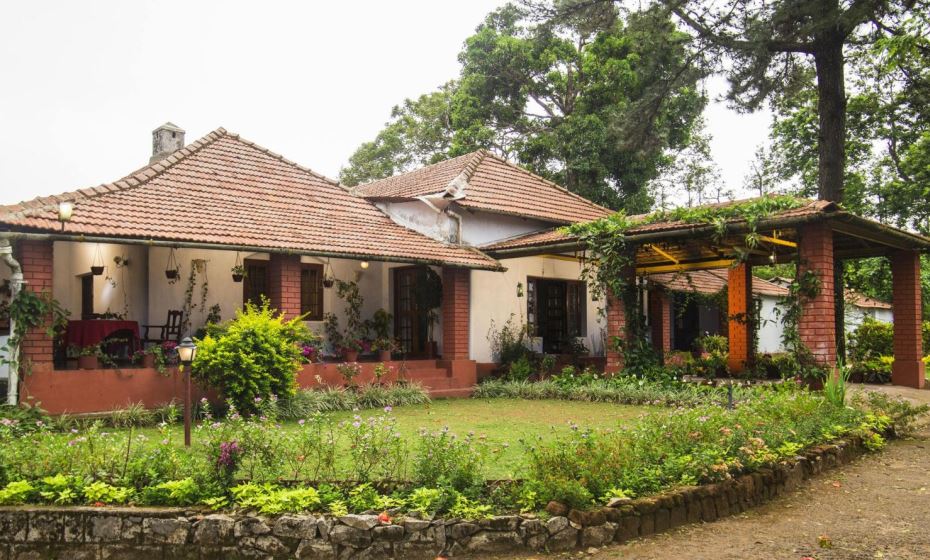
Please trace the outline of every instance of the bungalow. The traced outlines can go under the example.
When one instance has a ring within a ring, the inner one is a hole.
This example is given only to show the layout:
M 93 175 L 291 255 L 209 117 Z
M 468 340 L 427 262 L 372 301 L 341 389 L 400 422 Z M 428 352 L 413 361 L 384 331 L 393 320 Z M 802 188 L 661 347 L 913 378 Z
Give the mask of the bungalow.
M 9 279 L 13 294 L 20 289 L 50 293 L 71 315 L 62 336 L 53 341 L 44 326 L 27 331 L 9 376 L 8 402 L 37 401 L 50 412 L 94 412 L 140 402 L 152 407 L 181 395 L 178 378 L 144 367 L 80 369 L 68 350 L 107 344 L 124 355 L 141 345 L 177 339 L 220 317 L 228 318 L 245 302 L 267 297 L 275 308 L 292 318 L 303 314 L 311 327 L 323 333 L 329 313 L 345 325 L 344 304 L 333 287 L 337 280 L 356 283 L 362 296 L 361 315 L 366 319 L 382 308 L 393 316 L 392 335 L 400 343 L 389 364 L 395 375 L 422 382 L 436 396 L 467 395 L 481 370 L 494 360 L 491 334 L 509 321 L 528 329 L 535 348 L 557 354 L 584 345 L 612 372 L 623 366 L 620 355 L 603 341 L 624 335 L 625 312 L 618 298 L 598 299 L 581 280 L 585 246 L 565 233 L 560 226 L 607 216 L 610 211 L 487 152 L 480 151 L 351 189 L 221 128 L 187 145 L 183 130 L 169 123 L 153 131 L 153 152 L 149 164 L 112 183 L 0 207 L 0 283 Z M 895 281 L 905 287 L 894 304 L 897 317 L 912 316 L 921 296 L 914 275 L 917 251 L 930 249 L 929 239 L 846 214 L 832 204 L 817 201 L 757 224 L 774 260 L 798 259 L 825 271 L 833 259 L 893 250 Z M 751 265 L 769 262 L 769 254 L 742 262 L 734 254 L 747 250 L 738 239 L 716 239 L 707 228 L 679 222 L 642 223 L 626 233 L 637 246 L 635 275 L 727 268 L 729 314 L 746 311 L 752 290 Z M 800 328 L 810 347 L 828 364 L 835 353 L 832 321 L 824 322 L 833 307 L 829 277 L 823 295 L 808 305 Z M 919 324 L 909 319 L 896 325 L 898 342 L 919 359 L 896 359 L 897 383 L 922 383 Z M 666 290 L 650 289 L 647 310 L 656 348 L 671 351 L 671 324 Z M 751 357 L 747 324 L 728 321 L 732 361 L 737 369 Z M 303 386 L 340 381 L 334 362 L 306 364 L 297 380 Z M 363 364 L 363 379 L 372 375 L 373 361 Z M 735 219 L 730 227 L 735 234 L 746 226 Z

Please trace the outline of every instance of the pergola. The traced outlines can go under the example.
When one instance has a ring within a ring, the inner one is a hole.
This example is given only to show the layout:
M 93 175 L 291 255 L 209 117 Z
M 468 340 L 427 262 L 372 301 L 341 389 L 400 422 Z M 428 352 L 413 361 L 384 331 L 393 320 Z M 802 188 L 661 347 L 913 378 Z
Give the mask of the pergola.
M 930 238 L 854 215 L 828 201 L 812 201 L 797 208 L 780 212 L 760 220 L 753 229 L 743 220 L 730 220 L 723 234 L 715 226 L 677 221 L 645 223 L 627 230 L 625 239 L 635 247 L 636 267 L 630 270 L 629 282 L 635 282 L 635 276 L 655 273 L 728 268 L 730 369 L 737 372 L 752 360 L 750 316 L 753 266 L 797 262 L 799 275 L 811 271 L 820 278 L 821 288 L 815 297 L 801 298 L 801 316 L 798 326 L 800 338 L 820 364 L 832 367 L 836 363 L 837 349 L 843 347 L 843 300 L 839 263 L 848 259 L 882 256 L 889 257 L 893 276 L 894 360 L 892 380 L 893 384 L 921 388 L 925 385 L 921 332 L 920 253 L 930 251 Z M 558 230 L 511 239 L 486 251 L 498 258 L 585 251 L 583 243 Z M 654 305 L 650 296 L 649 312 L 654 344 L 662 353 L 670 348 L 668 306 Z M 608 298 L 608 337 L 623 336 L 626 313 L 620 298 Z M 621 356 L 615 351 L 608 351 L 607 367 L 615 371 L 622 367 Z M 746 233 L 755 232 L 757 241 L 753 247 L 747 247 Z

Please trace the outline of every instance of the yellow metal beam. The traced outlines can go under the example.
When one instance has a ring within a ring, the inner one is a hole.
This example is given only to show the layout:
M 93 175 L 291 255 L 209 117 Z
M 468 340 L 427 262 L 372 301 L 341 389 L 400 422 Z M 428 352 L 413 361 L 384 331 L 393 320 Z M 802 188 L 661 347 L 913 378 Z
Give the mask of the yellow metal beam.
M 637 267 L 636 271 L 637 275 L 671 272 L 687 271 L 694 270 L 703 270 L 725 268 L 730 267 L 736 261 L 733 259 L 722 259 L 720 260 L 664 265 Z
M 758 239 L 771 243 L 788 247 L 797 248 L 797 243 L 791 241 L 780 239 L 775 237 L 763 236 L 759 235 Z
M 647 244 L 646 246 L 665 258 L 670 261 L 671 261 L 677 265 L 680 261 L 676 258 L 670 254 L 653 244 Z

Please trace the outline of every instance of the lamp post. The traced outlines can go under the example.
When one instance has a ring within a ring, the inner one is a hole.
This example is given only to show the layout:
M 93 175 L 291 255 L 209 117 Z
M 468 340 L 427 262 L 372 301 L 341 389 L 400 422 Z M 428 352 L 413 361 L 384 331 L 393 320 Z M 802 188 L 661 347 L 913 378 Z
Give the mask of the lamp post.
M 184 432 L 185 446 L 190 448 L 191 442 L 191 374 L 190 367 L 196 355 L 197 348 L 190 337 L 185 337 L 177 347 L 178 356 L 182 371 L 186 369 L 185 382 L 184 413 Z

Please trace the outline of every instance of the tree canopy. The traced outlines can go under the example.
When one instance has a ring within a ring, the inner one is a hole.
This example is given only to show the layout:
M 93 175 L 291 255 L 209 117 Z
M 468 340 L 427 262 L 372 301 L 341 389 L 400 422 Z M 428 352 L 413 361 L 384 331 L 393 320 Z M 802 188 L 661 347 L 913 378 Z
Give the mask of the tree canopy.
M 574 2 L 575 9 L 566 15 L 563 2 L 534 5 L 507 5 L 489 14 L 465 44 L 459 57 L 462 67 L 459 78 L 436 91 L 395 107 L 390 120 L 374 140 L 360 146 L 340 175 L 345 184 L 356 184 L 485 147 L 602 205 L 634 211 L 648 210 L 652 202 L 645 187 L 672 158 L 669 154 L 690 145 L 694 122 L 705 106 L 705 98 L 698 86 L 704 67 L 700 54 L 689 50 L 690 36 L 678 31 L 665 10 L 623 12 L 611 3 Z

